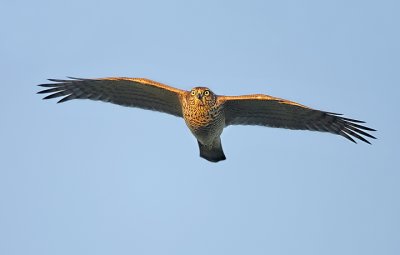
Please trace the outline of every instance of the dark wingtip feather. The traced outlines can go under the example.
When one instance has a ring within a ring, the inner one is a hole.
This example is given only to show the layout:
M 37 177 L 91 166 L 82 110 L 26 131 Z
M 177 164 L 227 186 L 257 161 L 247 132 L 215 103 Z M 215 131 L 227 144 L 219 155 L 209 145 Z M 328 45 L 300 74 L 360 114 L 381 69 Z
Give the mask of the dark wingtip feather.
M 350 135 L 366 143 L 370 144 L 370 142 L 359 134 L 355 132 L 350 129 L 347 129 L 343 131 Z
M 71 80 L 59 79 L 48 79 L 48 81 L 59 83 L 67 83 L 71 82 Z
M 42 90 L 36 93 L 39 94 L 52 93 L 57 92 L 63 90 L 63 88 L 61 87 L 57 87 L 53 88 Z
M 340 134 L 342 136 L 354 143 L 357 144 L 357 142 L 350 136 L 346 133 L 342 131 Z
M 60 79 L 56 79 L 50 78 L 46 80 L 53 82 L 57 82 L 64 81 Z
M 377 130 L 364 126 L 353 123 L 349 123 L 351 126 L 361 129 L 369 131 L 377 131 Z
M 362 121 L 354 119 L 347 118 L 341 117 L 342 119 L 350 122 L 359 123 L 365 123 L 365 121 Z
M 60 85 L 57 83 L 51 83 L 49 84 L 40 84 L 36 86 L 45 87 L 56 87 Z
M 43 98 L 45 99 L 49 99 L 63 96 L 66 96 L 70 94 L 70 92 L 62 90 L 57 92 L 56 92 L 49 95 Z
M 365 136 L 366 136 L 372 139 L 378 139 L 376 137 L 370 134 L 364 132 L 360 132 L 360 130 L 358 130 L 358 132 Z
M 364 139 L 363 141 L 368 144 L 371 145 L 372 145 L 371 142 L 367 141 L 369 140 Z
M 65 97 L 63 98 L 58 101 L 57 100 L 57 104 L 62 103 L 68 101 L 68 99 L 65 99 L 68 97 Z
M 341 114 L 339 114 L 328 112 L 324 112 L 332 116 L 336 117 L 336 119 L 344 125 L 341 129 L 342 129 L 340 133 L 339 134 L 351 141 L 355 143 L 358 143 L 352 138 L 356 138 L 366 143 L 370 144 L 372 143 L 362 136 L 365 136 L 372 139 L 377 139 L 377 138 L 370 134 L 364 131 L 375 131 L 377 130 L 361 125 L 360 124 L 360 123 L 364 123 L 366 122 L 360 120 L 342 117 Z
M 57 102 L 58 103 L 62 103 L 70 100 L 78 98 L 73 94 L 71 94 L 69 95 L 64 97 Z
M 54 98 L 53 94 L 51 94 L 43 98 L 43 100 L 46 100 Z
M 370 138 L 375 139 L 376 139 L 375 137 L 368 133 L 362 130 L 357 128 L 350 125 L 347 125 L 347 129 L 349 129 L 357 133 Z
M 322 111 L 325 113 L 329 115 L 342 116 L 343 114 L 331 112 L 326 111 Z
M 70 81 L 86 81 L 95 80 L 97 79 L 84 78 L 74 77 L 68 76 L 66 77 L 70 79 Z
M 363 141 L 368 144 L 372 145 L 371 142 L 366 139 L 362 138 L 364 139 L 360 139 Z
M 336 116 L 336 121 L 332 122 L 333 126 L 338 125 L 339 130 L 338 130 L 337 134 L 338 134 L 353 142 L 353 143 L 357 143 L 354 138 L 355 138 L 368 144 L 372 143 L 365 138 L 366 137 L 373 139 L 377 139 L 374 136 L 364 131 L 364 130 L 369 131 L 374 131 L 376 130 L 366 127 L 353 123 L 355 121 L 359 123 L 362 121 L 360 121 L 342 117 Z M 330 131 L 327 132 L 335 133 L 332 130 Z

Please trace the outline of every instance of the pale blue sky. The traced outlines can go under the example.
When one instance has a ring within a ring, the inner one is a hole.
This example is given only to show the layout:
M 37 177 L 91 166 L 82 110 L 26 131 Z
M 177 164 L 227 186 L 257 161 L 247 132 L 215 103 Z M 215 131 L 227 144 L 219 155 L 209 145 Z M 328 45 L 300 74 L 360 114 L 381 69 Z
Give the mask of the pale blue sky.
M 3 0 L 0 9 L 0 69 L 2 74 L 0 152 L 0 254 L 192 254 L 342 254 L 400 254 L 400 194 L 399 139 L 400 5 L 398 1 L 83 1 L 19 1 Z M 354 144 L 341 137 L 327 134 L 254 127 L 230 127 L 221 135 L 227 160 L 216 165 L 200 158 L 196 141 L 181 119 L 164 114 L 90 101 L 73 101 L 63 104 L 42 100 L 35 85 L 46 82 L 46 78 L 62 78 L 66 76 L 94 78 L 112 76 L 145 77 L 185 89 L 200 85 L 209 87 L 218 94 L 264 93 L 293 100 L 318 109 L 342 113 L 348 117 L 365 120 L 368 126 L 378 129 L 373 145 Z

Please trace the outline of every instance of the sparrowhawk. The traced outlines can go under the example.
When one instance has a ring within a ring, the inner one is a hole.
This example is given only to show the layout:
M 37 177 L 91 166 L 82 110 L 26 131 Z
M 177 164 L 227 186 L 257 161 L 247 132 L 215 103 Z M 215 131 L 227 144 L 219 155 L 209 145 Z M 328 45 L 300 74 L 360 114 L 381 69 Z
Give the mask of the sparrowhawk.
M 74 99 L 87 99 L 104 101 L 124 106 L 135 107 L 167 113 L 184 119 L 188 127 L 197 140 L 201 157 L 212 162 L 217 162 L 226 159 L 222 147 L 220 137 L 224 128 L 230 125 L 256 125 L 297 130 L 307 130 L 325 132 L 340 135 L 355 143 L 354 137 L 366 143 L 370 143 L 365 137 L 376 139 L 372 135 L 366 132 L 375 130 L 362 125 L 363 121 L 345 118 L 339 114 L 313 109 L 295 102 L 267 95 L 260 94 L 237 96 L 225 96 L 217 95 L 205 87 L 196 87 L 189 91 L 178 89 L 145 78 L 109 78 L 93 79 L 71 78 L 66 80 L 58 79 L 49 79 L 52 83 L 38 85 L 49 88 L 38 92 L 42 94 L 50 93 L 44 99 L 63 97 L 59 103 Z

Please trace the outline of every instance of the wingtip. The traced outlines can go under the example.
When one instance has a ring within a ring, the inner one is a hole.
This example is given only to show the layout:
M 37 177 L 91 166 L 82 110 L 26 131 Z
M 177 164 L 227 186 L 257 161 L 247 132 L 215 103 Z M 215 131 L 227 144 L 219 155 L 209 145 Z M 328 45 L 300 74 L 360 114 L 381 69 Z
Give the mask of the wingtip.
M 324 111 L 324 113 L 337 116 L 341 116 L 344 114 L 331 112 L 325 111 Z
M 60 82 L 60 79 L 48 78 L 50 79 L 46 79 L 49 81 L 54 82 Z
M 57 101 L 57 104 L 63 103 L 69 100 L 67 99 L 69 98 L 65 97 Z
M 82 78 L 80 78 L 69 76 L 65 76 L 69 79 L 74 80 L 82 80 Z
M 51 94 L 43 98 L 43 100 L 47 100 L 53 98 L 53 94 Z
M 59 79 L 51 78 L 47 79 L 48 81 L 61 83 L 70 82 L 74 80 L 85 80 L 81 78 L 72 77 L 70 76 L 66 76 L 67 79 Z
M 356 144 L 358 143 L 351 137 L 351 136 L 346 133 L 346 132 L 343 131 L 339 134 L 342 136 L 352 142 Z
M 342 119 L 350 122 L 357 123 L 365 123 L 365 121 L 363 121 L 355 119 L 341 117 Z
M 43 87 L 50 87 L 51 88 L 59 86 L 58 85 L 58 83 L 47 83 L 45 84 L 39 84 L 36 86 Z
M 67 78 L 73 81 L 85 81 L 92 80 L 94 79 L 87 78 L 83 78 L 77 77 L 67 76 Z

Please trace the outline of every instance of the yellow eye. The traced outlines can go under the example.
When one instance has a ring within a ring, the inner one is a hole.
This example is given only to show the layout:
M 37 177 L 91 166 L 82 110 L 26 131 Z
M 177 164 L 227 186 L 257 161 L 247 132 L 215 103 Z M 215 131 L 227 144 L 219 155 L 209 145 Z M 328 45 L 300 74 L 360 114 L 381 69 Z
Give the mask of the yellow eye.
M 205 96 L 208 96 L 210 93 L 207 89 L 204 93 Z
M 196 91 L 194 90 L 193 91 L 192 89 L 191 94 L 193 97 L 196 93 Z

